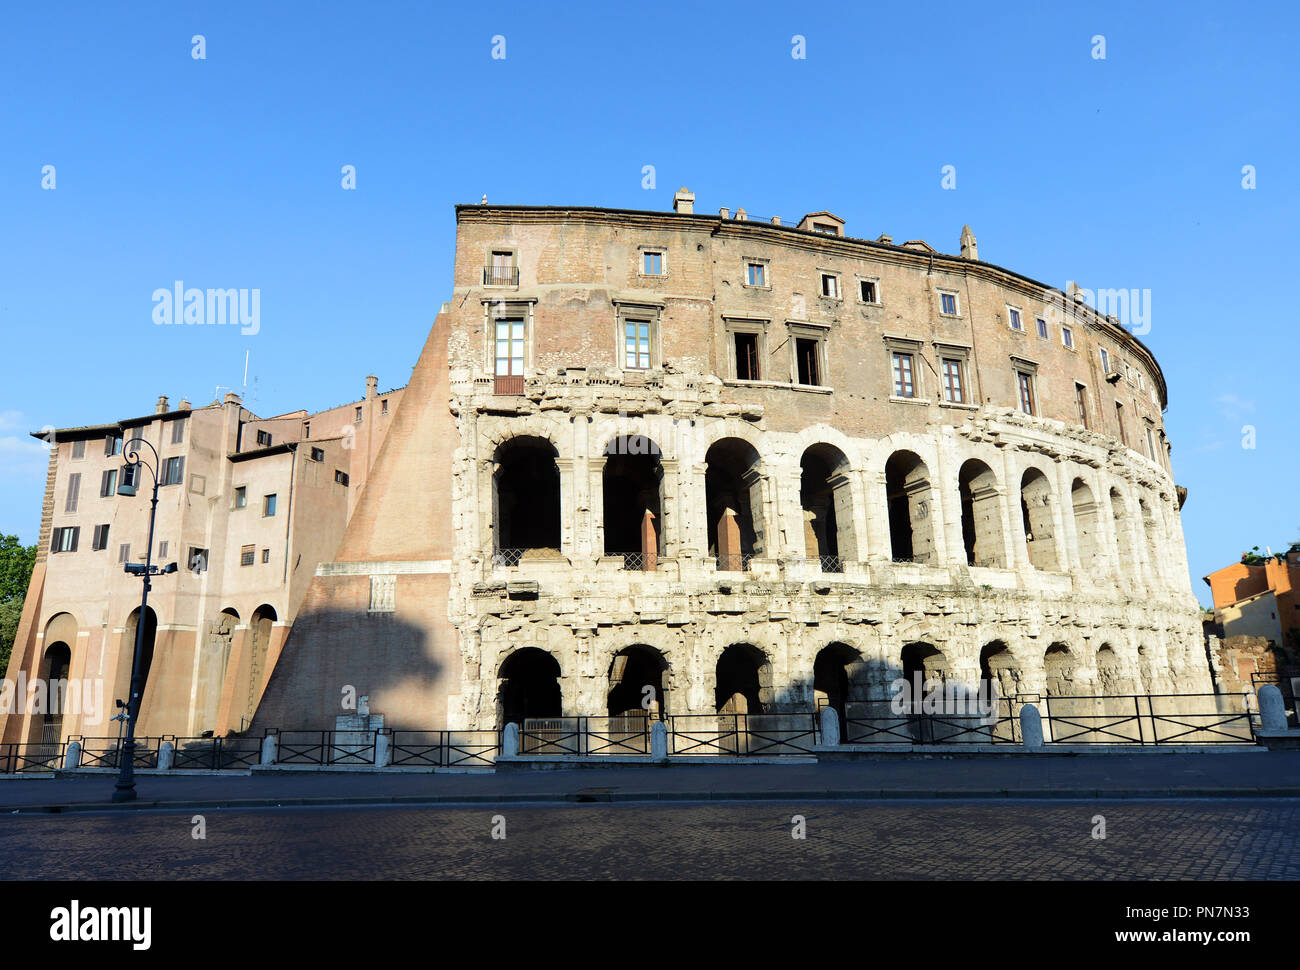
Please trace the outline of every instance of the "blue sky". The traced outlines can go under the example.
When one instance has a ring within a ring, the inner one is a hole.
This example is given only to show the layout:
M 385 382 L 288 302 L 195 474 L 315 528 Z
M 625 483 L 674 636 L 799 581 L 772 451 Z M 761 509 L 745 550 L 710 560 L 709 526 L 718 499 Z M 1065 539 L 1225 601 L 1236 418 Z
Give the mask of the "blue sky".
M 159 393 L 205 405 L 223 388 L 243 386 L 245 353 L 250 353 L 248 404 L 260 414 L 329 407 L 361 395 L 368 372 L 384 387 L 404 385 L 440 303 L 450 295 L 455 203 L 479 201 L 669 209 L 675 188 L 689 185 L 702 212 L 725 206 L 789 218 L 826 208 L 844 217 L 851 235 L 920 239 L 954 253 L 963 222 L 977 231 L 981 257 L 1054 285 L 1151 290 L 1151 346 L 1172 388 L 1167 419 L 1177 480 L 1191 491 L 1183 517 L 1196 593 L 1207 599 L 1201 576 L 1256 544 L 1277 549 L 1300 536 L 1294 489 L 1300 462 L 1295 422 L 1295 254 L 1300 247 L 1300 84 L 1292 45 L 1300 18 L 1295 4 L 688 4 L 164 3 L 8 5 L 0 15 L 0 317 L 6 365 L 0 400 L 0 532 L 36 540 L 46 457 L 27 432 L 150 413 Z M 154 326 L 151 293 L 178 280 L 189 286 L 261 289 L 261 330 Z M 356 190 L 341 189 L 341 166 L 356 166 Z M 956 166 L 956 189 L 941 188 L 942 166 Z M 1242 188 L 1244 165 L 1255 166 L 1257 188 Z M 206 59 L 192 58 L 193 35 L 204 36 Z M 643 166 L 655 166 L 656 188 L 642 188 Z M 1244 424 L 1255 427 L 1256 448 L 1242 448 Z M 791 57 L 794 35 L 805 37 L 805 59 Z M 45 165 L 55 166 L 55 189 L 41 188 Z M 505 37 L 505 59 L 492 58 L 494 36 Z M 1096 34 L 1105 36 L 1105 60 L 1092 57 Z

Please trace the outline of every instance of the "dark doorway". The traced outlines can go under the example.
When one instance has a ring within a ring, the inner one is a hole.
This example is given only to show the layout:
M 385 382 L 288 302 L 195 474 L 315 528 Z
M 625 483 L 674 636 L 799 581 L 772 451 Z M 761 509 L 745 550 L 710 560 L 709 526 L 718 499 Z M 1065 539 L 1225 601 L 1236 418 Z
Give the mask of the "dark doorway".
M 495 477 L 495 516 L 497 551 L 535 549 L 552 550 L 558 556 L 560 549 L 560 480 L 554 445 L 544 439 L 524 436 L 511 439 L 497 449 L 495 459 L 498 467 Z
M 661 718 L 667 714 L 663 678 L 667 665 L 660 653 L 649 646 L 635 645 L 618 652 L 613 659 L 609 676 L 608 712 L 609 716 L 644 715 Z M 648 696 L 650 707 L 646 707 L 644 701 Z
M 735 714 L 763 714 L 763 706 L 760 696 L 760 669 L 767 664 L 766 658 L 760 650 L 748 644 L 736 644 L 726 648 L 718 660 L 716 669 L 715 708 L 718 713 Z
M 522 724 L 525 719 L 562 717 L 562 695 L 558 680 L 561 674 L 559 663 L 552 655 L 541 649 L 529 647 L 515 651 L 507 658 L 500 671 L 499 699 L 501 711 L 501 726 L 510 723 Z

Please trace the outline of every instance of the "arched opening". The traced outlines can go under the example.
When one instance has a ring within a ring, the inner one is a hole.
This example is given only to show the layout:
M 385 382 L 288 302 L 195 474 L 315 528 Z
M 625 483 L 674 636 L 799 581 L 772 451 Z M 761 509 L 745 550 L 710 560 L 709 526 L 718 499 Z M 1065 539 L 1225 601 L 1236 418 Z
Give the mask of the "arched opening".
M 499 723 L 502 728 L 509 723 L 523 724 L 524 719 L 557 718 L 562 716 L 562 695 L 559 681 L 561 670 L 558 661 L 548 652 L 533 646 L 513 651 L 500 668 L 498 696 Z
M 1132 680 L 1125 671 L 1117 654 L 1108 643 L 1103 643 L 1099 648 L 1096 655 L 1096 667 L 1098 678 L 1098 690 L 1102 696 L 1130 695 L 1135 692 Z
M 985 645 L 980 652 L 980 691 L 982 698 L 997 699 L 1014 697 L 1019 693 L 1022 674 L 1019 664 L 1005 642 L 1000 640 L 995 640 Z
M 1006 563 L 1000 504 L 996 477 L 987 464 L 971 458 L 961 466 L 959 473 L 959 490 L 963 538 L 967 564 L 973 566 L 1005 568 Z
M 67 643 L 61 641 L 49 645 L 43 654 L 40 676 L 45 685 L 46 694 L 41 728 L 42 732 L 41 739 L 42 743 L 55 744 L 61 740 L 64 713 L 69 686 L 67 682 L 71 659 L 71 652 Z
M 611 717 L 624 716 L 648 716 L 652 718 L 664 718 L 667 714 L 666 691 L 664 680 L 668 665 L 663 655 L 652 647 L 637 644 L 623 649 L 614 656 L 609 673 L 608 713 Z
M 267 667 L 271 637 L 274 623 L 278 618 L 276 610 L 268 604 L 263 604 L 254 611 L 250 620 L 248 635 L 249 639 L 250 672 L 246 708 L 247 724 L 251 722 L 260 698 L 262 688 L 268 673 Z M 240 730 L 246 725 L 241 723 Z
M 721 714 L 761 714 L 766 712 L 762 697 L 764 692 L 762 683 L 764 670 L 768 664 L 766 656 L 757 648 L 748 644 L 733 644 L 725 649 L 717 661 L 716 669 L 715 710 Z
M 560 556 L 561 534 L 561 491 L 556 449 L 547 439 L 521 435 L 502 443 L 493 455 L 496 469 L 493 479 L 493 515 L 497 561 L 516 566 L 521 558 L 554 558 Z
M 232 645 L 240 615 L 232 608 L 225 608 L 209 623 L 199 667 L 198 697 L 200 705 L 196 727 L 201 736 L 208 736 L 214 731 L 218 715 L 221 695 L 228 671 Z
M 662 507 L 663 471 L 659 446 L 652 440 L 640 434 L 615 437 L 606 447 L 603 478 L 604 555 L 624 557 L 625 568 L 654 571 L 658 556 L 662 553 Z
M 914 642 L 904 646 L 901 652 L 903 678 L 906 684 L 903 697 L 905 712 L 912 714 L 923 714 L 923 702 L 927 692 L 933 690 L 942 691 L 948 675 L 948 663 L 944 653 L 930 643 Z
M 1080 478 L 1076 478 L 1073 483 L 1071 494 L 1080 565 L 1084 571 L 1095 579 L 1100 579 L 1104 575 L 1105 561 L 1101 537 L 1098 509 L 1091 488 Z
M 890 456 L 886 464 L 886 487 L 892 559 L 897 562 L 912 562 L 935 565 L 931 488 L 927 467 L 920 457 L 909 451 L 899 451 Z
M 817 653 L 814 663 L 814 697 L 815 709 L 819 712 L 824 706 L 836 710 L 840 724 L 841 738 L 847 738 L 847 706 L 849 702 L 858 700 L 855 690 L 851 670 L 861 663 L 860 653 L 847 645 L 839 642 L 828 645 Z
M 1112 488 L 1109 494 L 1114 520 L 1120 575 L 1133 575 L 1138 564 L 1138 555 L 1129 521 L 1125 500 L 1117 489 Z
M 1052 643 L 1044 653 L 1044 662 L 1046 694 L 1049 698 L 1070 696 L 1077 693 L 1074 685 L 1075 677 L 1075 660 L 1068 646 L 1062 643 Z
M 803 514 L 806 557 L 819 559 L 823 570 L 829 572 L 842 572 L 844 560 L 856 561 L 858 557 L 857 543 L 853 528 L 853 513 L 848 458 L 838 449 L 826 444 L 815 444 L 806 449 L 801 458 L 801 480 L 800 497 Z
M 1051 489 L 1047 478 L 1039 469 L 1031 468 L 1025 471 L 1021 480 L 1021 512 L 1029 560 L 1034 569 L 1054 571 L 1060 569 L 1051 506 Z
M 724 438 L 711 445 L 706 454 L 706 504 L 707 526 L 710 555 L 716 556 L 718 570 L 740 571 L 748 568 L 748 558 L 765 552 L 762 510 L 762 479 L 759 455 L 752 445 L 740 439 Z
M 142 634 L 140 649 L 138 694 L 128 697 L 128 702 L 134 706 L 138 717 L 153 660 L 157 627 L 157 617 L 152 607 L 147 607 L 142 629 L 140 619 L 140 609 L 138 606 L 129 616 L 124 628 L 122 643 L 122 662 L 126 672 L 125 683 L 129 692 L 135 646 L 138 635 Z

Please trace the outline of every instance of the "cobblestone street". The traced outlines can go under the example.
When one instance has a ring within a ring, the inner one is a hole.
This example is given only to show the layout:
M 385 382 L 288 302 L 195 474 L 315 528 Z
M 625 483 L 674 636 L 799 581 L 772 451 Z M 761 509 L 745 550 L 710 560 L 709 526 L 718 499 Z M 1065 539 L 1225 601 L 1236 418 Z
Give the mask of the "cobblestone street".
M 717 804 L 486 805 L 471 807 L 294 808 L 47 815 L 0 819 L 0 878 L 7 879 L 765 879 L 991 879 L 1116 880 L 1300 879 L 1300 799 L 1237 800 L 1097 801 L 753 802 Z M 806 840 L 792 838 L 794 815 L 806 818 Z M 193 838 L 194 814 L 204 815 L 206 839 Z M 505 839 L 493 839 L 494 816 L 504 816 Z M 1105 839 L 1093 838 L 1096 814 L 1105 818 Z

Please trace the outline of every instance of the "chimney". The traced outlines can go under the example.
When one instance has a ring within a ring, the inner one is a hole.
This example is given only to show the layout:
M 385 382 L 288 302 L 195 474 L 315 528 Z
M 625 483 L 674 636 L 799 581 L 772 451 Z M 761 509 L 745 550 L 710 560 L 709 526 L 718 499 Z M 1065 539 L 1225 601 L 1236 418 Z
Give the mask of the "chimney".
M 223 405 L 242 405 L 242 400 L 236 392 L 229 390 L 223 399 Z
M 964 225 L 961 233 L 960 240 L 960 253 L 961 257 L 973 260 L 979 260 L 976 238 L 969 225 Z
M 191 402 L 187 398 L 182 398 L 178 406 L 178 410 L 191 410 L 192 408 Z
M 741 207 L 737 209 L 735 217 L 737 221 L 747 221 L 747 212 Z
M 773 216 L 771 219 L 771 224 L 778 226 L 782 225 L 781 217 L 777 216 Z
M 721 220 L 726 220 L 730 219 L 730 210 L 726 207 L 722 207 L 719 211 Z
M 881 234 L 878 238 L 877 242 L 888 244 L 892 245 L 893 241 L 892 236 L 885 234 Z
M 368 400 L 377 397 L 377 376 L 371 375 L 366 378 L 366 391 L 365 398 Z
M 695 195 L 684 186 L 677 191 L 674 197 L 673 207 L 674 211 L 680 214 L 692 214 Z
M 165 395 L 160 395 L 157 402 L 155 412 L 157 414 L 162 414 L 169 411 L 169 406 L 168 397 Z

